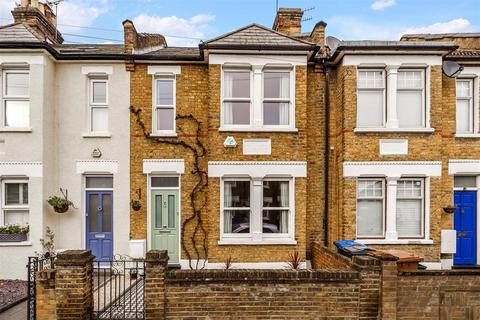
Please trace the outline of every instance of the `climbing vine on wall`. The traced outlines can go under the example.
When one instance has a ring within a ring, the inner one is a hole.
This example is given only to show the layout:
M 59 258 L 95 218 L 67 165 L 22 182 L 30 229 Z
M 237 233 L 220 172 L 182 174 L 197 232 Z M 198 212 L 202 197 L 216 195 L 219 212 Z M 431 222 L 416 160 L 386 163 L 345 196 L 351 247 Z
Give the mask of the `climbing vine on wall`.
M 182 223 L 181 230 L 181 243 L 182 249 L 189 261 L 189 267 L 193 270 L 192 262 L 193 254 L 187 246 L 185 240 L 187 226 L 193 225 L 193 232 L 190 238 L 195 256 L 196 260 L 195 269 L 198 269 L 202 251 L 206 259 L 207 257 L 207 235 L 203 220 L 202 213 L 206 205 L 205 193 L 202 195 L 208 184 L 208 176 L 206 171 L 201 169 L 200 160 L 206 156 L 207 150 L 200 138 L 201 122 L 191 114 L 185 115 L 177 115 L 176 119 L 179 126 L 179 131 L 183 131 L 182 123 L 193 123 L 195 130 L 195 135 L 192 143 L 185 140 L 180 137 L 174 139 L 170 138 L 151 137 L 141 117 L 141 108 L 136 108 L 132 105 L 129 110 L 135 117 L 136 123 L 140 128 L 145 138 L 156 143 L 177 146 L 189 151 L 194 157 L 193 167 L 191 173 L 197 177 L 197 182 L 189 194 L 191 213 Z M 199 234 L 201 237 L 200 250 L 196 239 Z M 201 268 L 205 267 L 202 264 Z

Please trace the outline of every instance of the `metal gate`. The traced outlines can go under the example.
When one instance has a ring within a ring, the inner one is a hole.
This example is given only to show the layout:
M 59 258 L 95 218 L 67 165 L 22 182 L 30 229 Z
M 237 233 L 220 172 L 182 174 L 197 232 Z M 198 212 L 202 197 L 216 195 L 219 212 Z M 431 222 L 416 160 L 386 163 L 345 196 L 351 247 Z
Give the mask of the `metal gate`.
M 144 309 L 144 292 L 145 264 L 144 260 L 133 259 L 127 256 L 122 256 L 116 255 L 112 261 L 94 261 L 94 268 L 93 276 L 94 288 L 94 300 L 93 319 L 144 319 L 145 314 Z
M 50 256 L 47 254 L 43 257 L 28 257 L 27 272 L 27 293 L 28 297 L 27 302 L 27 320 L 36 320 L 36 302 L 35 298 L 36 290 L 36 272 L 47 269 L 52 269 L 56 266 L 54 264 L 55 258 L 54 256 Z

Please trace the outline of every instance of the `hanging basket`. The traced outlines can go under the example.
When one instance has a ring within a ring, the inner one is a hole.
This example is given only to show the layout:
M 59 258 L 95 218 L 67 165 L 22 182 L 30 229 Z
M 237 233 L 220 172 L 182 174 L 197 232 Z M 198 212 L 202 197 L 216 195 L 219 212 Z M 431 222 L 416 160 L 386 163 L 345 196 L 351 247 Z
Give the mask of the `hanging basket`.
M 68 211 L 69 207 L 68 205 L 66 206 L 54 206 L 53 208 L 56 213 L 64 213 Z
M 132 200 L 131 202 L 131 206 L 134 211 L 139 211 L 141 209 L 141 205 L 140 201 L 136 200 Z
M 457 208 L 458 207 L 454 206 L 449 205 L 449 206 L 443 208 L 443 211 L 446 213 L 451 214 L 455 212 Z

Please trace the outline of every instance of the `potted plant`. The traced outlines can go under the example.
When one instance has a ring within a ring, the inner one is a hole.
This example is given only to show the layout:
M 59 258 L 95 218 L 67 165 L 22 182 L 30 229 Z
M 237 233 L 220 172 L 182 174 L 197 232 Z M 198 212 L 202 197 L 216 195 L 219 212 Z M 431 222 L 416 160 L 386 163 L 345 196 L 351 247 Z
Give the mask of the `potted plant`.
M 64 213 L 68 210 L 70 206 L 74 206 L 73 202 L 71 202 L 68 198 L 68 192 L 67 190 L 65 194 L 62 189 L 60 189 L 61 193 L 62 193 L 63 197 L 53 196 L 50 197 L 47 201 L 53 208 L 55 212 L 60 213 Z
M 26 241 L 27 239 L 27 235 L 29 231 L 29 226 L 23 227 L 17 224 L 11 224 L 13 225 L 0 226 L 0 242 L 17 242 Z
M 141 208 L 141 204 L 139 200 L 131 200 L 131 206 L 134 211 L 139 211 Z

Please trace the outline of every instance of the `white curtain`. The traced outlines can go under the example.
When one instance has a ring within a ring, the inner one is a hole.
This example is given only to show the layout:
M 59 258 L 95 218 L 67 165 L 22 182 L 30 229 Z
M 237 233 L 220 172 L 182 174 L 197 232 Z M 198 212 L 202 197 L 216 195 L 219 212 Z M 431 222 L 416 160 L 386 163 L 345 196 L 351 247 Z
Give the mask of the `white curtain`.
M 231 183 L 225 181 L 224 186 L 224 207 L 230 207 L 233 205 L 232 198 L 232 187 Z M 234 213 L 230 210 L 224 210 L 224 233 L 231 233 L 232 231 L 232 213 Z
M 289 86 L 290 82 L 290 74 L 288 73 L 281 73 L 281 76 L 279 80 L 279 84 L 280 88 L 279 87 L 280 97 L 278 98 L 287 99 L 288 99 L 290 95 L 290 90 Z
M 233 94 L 233 78 L 232 73 L 226 72 L 224 74 L 224 82 L 223 86 L 224 94 L 224 98 L 231 98 Z M 223 104 L 224 120 L 225 124 L 233 124 L 233 104 L 230 102 L 224 102 Z
M 407 237 L 422 236 L 422 201 L 413 199 L 398 199 L 397 202 L 396 222 L 397 226 L 397 230 L 399 237 Z
M 289 103 L 280 103 L 279 106 L 279 124 L 282 125 L 288 125 L 289 123 Z
M 233 103 L 229 102 L 224 102 L 224 123 L 227 124 L 233 124 Z
M 280 203 L 281 207 L 289 207 L 289 183 L 287 182 L 282 182 L 280 185 Z M 279 214 L 281 214 L 280 225 L 280 233 L 287 233 L 288 231 L 288 215 L 289 211 L 288 210 L 284 210 Z
M 358 200 L 357 207 L 357 236 L 363 237 L 382 236 L 383 232 L 383 200 L 370 200 L 362 199 Z

